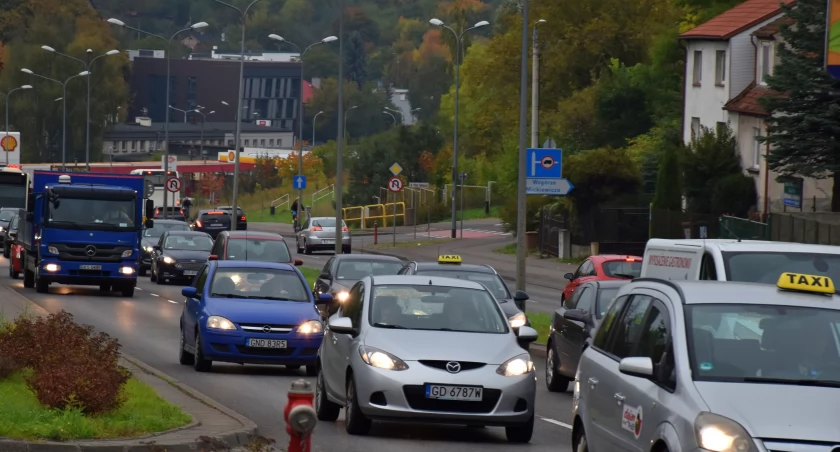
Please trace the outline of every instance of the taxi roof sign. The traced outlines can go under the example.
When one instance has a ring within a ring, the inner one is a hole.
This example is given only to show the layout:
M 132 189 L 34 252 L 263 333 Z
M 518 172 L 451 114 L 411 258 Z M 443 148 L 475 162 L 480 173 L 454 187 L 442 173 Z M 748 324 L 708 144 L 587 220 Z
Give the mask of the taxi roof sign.
M 458 264 L 462 263 L 462 259 L 461 256 L 457 255 L 440 255 L 438 258 L 438 263 L 443 264 Z
M 823 276 L 794 273 L 785 272 L 781 275 L 777 283 L 778 288 L 784 290 L 807 292 L 833 295 L 835 292 L 835 287 L 833 282 L 830 278 Z

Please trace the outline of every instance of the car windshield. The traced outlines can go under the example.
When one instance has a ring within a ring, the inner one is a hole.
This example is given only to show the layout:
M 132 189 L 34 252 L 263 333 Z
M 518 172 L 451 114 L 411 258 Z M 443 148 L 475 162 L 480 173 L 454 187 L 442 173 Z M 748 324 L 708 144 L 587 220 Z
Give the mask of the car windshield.
M 769 380 L 778 383 L 840 385 L 840 311 L 804 307 L 739 304 L 703 304 L 688 306 L 686 313 L 690 359 L 694 380 L 760 382 Z
M 840 280 L 840 254 L 822 254 L 799 252 L 726 252 L 722 253 L 726 275 L 726 280 L 731 281 L 776 284 L 779 275 L 786 272 L 825 276 L 835 281 Z
M 307 287 L 295 271 L 264 268 L 220 268 L 214 273 L 210 292 L 212 297 L 239 299 L 262 299 L 282 301 L 310 302 Z
M 512 298 L 506 286 L 502 280 L 498 275 L 493 273 L 466 271 L 457 269 L 443 270 L 438 269 L 434 270 L 419 270 L 415 273 L 419 275 L 444 277 L 467 280 L 477 282 L 486 286 L 497 299 L 502 300 Z
M 639 277 L 641 274 L 642 262 L 637 260 L 635 261 L 617 260 L 615 261 L 607 261 L 602 264 L 602 268 L 606 276 L 612 278 L 624 278 L 631 279 Z
M 360 280 L 366 276 L 393 275 L 397 275 L 402 267 L 402 262 L 365 260 L 350 261 L 346 260 L 342 260 L 339 264 L 336 273 L 336 279 L 346 281 L 356 281 Z
M 209 252 L 213 246 L 213 242 L 209 237 L 203 236 L 189 236 L 171 235 L 165 239 L 164 250 L 179 250 L 200 251 Z
M 247 239 L 228 239 L 226 257 L 227 260 L 240 260 L 270 262 L 287 263 L 291 262 L 291 255 L 287 245 L 283 240 L 260 240 L 251 238 Z
M 70 229 L 117 230 L 135 229 L 135 210 L 136 200 L 118 200 L 86 199 L 62 197 L 57 205 L 50 203 L 46 212 L 48 227 Z
M 14 211 L 8 210 L 6 211 L 0 211 L 0 221 L 9 222 L 14 215 Z
M 605 314 L 610 304 L 615 297 L 618 292 L 619 288 L 601 288 L 597 300 L 597 304 L 596 308 L 595 313 L 597 319 L 601 319 Z
M 155 222 L 153 227 L 145 229 L 143 235 L 145 237 L 158 238 L 162 236 L 164 232 L 169 231 L 188 231 L 190 230 L 189 226 L 185 223 L 163 223 Z
M 502 334 L 508 331 L 508 324 L 494 300 L 486 290 L 424 285 L 385 285 L 374 287 L 369 320 L 374 327 L 408 329 Z

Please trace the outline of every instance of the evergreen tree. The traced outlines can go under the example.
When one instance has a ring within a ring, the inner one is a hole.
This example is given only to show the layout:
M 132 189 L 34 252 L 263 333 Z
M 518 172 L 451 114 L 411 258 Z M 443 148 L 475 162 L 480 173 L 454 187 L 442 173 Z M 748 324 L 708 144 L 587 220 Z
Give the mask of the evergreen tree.
M 660 159 L 655 193 L 653 201 L 653 208 L 672 211 L 682 211 L 682 192 L 681 175 L 679 157 L 679 148 L 674 147 L 664 150 Z
M 780 62 L 766 81 L 770 89 L 783 95 L 764 96 L 760 101 L 771 116 L 767 119 L 769 136 L 764 139 L 772 145 L 767 160 L 769 168 L 785 176 L 797 176 L 834 179 L 832 198 L 832 211 L 840 211 L 840 141 L 836 139 L 840 134 L 840 105 L 836 96 L 840 86 L 824 69 L 826 17 L 826 2 L 822 0 L 798 0 L 794 7 L 783 5 L 783 11 L 795 23 L 789 26 L 783 25 L 780 32 L 783 43 L 778 44 L 777 51 Z
M 720 128 L 717 132 L 702 126 L 699 136 L 689 146 L 683 160 L 683 178 L 685 194 L 689 210 L 694 213 L 712 214 L 712 196 L 719 181 L 728 176 L 735 174 L 742 174 L 737 141 L 729 127 Z
M 358 32 L 354 30 L 351 34 L 345 54 L 345 62 L 347 69 L 347 78 L 356 83 L 360 89 L 367 79 L 367 59 L 364 42 Z

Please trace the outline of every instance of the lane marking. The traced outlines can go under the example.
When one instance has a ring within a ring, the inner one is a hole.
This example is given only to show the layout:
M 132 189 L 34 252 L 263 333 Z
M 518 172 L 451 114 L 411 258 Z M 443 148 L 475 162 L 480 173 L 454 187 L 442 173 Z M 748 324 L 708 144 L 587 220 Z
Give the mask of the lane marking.
M 177 302 L 172 300 L 166 300 L 169 302 L 175 304 L 177 304 Z
M 574 426 L 552 419 L 548 418 L 540 417 L 541 420 L 566 428 L 571 430 Z
M 143 289 L 139 287 L 135 287 L 136 290 L 143 290 Z
M 151 293 L 149 294 L 155 297 L 159 297 L 159 295 L 157 294 Z

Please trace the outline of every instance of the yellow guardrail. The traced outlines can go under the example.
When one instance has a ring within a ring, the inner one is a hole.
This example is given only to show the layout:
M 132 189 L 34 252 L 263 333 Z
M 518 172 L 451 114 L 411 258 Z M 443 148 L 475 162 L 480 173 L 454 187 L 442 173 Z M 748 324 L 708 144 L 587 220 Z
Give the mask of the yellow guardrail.
M 353 207 L 342 208 L 342 216 L 345 222 L 354 221 L 362 221 L 364 217 L 364 206 L 351 206 Z M 357 215 L 351 215 L 351 213 L 355 213 Z
M 390 220 L 392 227 L 393 225 L 395 209 L 397 219 L 402 219 L 405 223 L 405 213 L 406 207 L 404 202 L 395 203 L 375 204 L 363 206 L 353 206 L 341 209 L 343 217 L 346 222 L 359 221 L 361 229 L 365 229 L 373 226 L 369 222 L 378 220 L 378 225 L 382 227 L 388 226 Z

